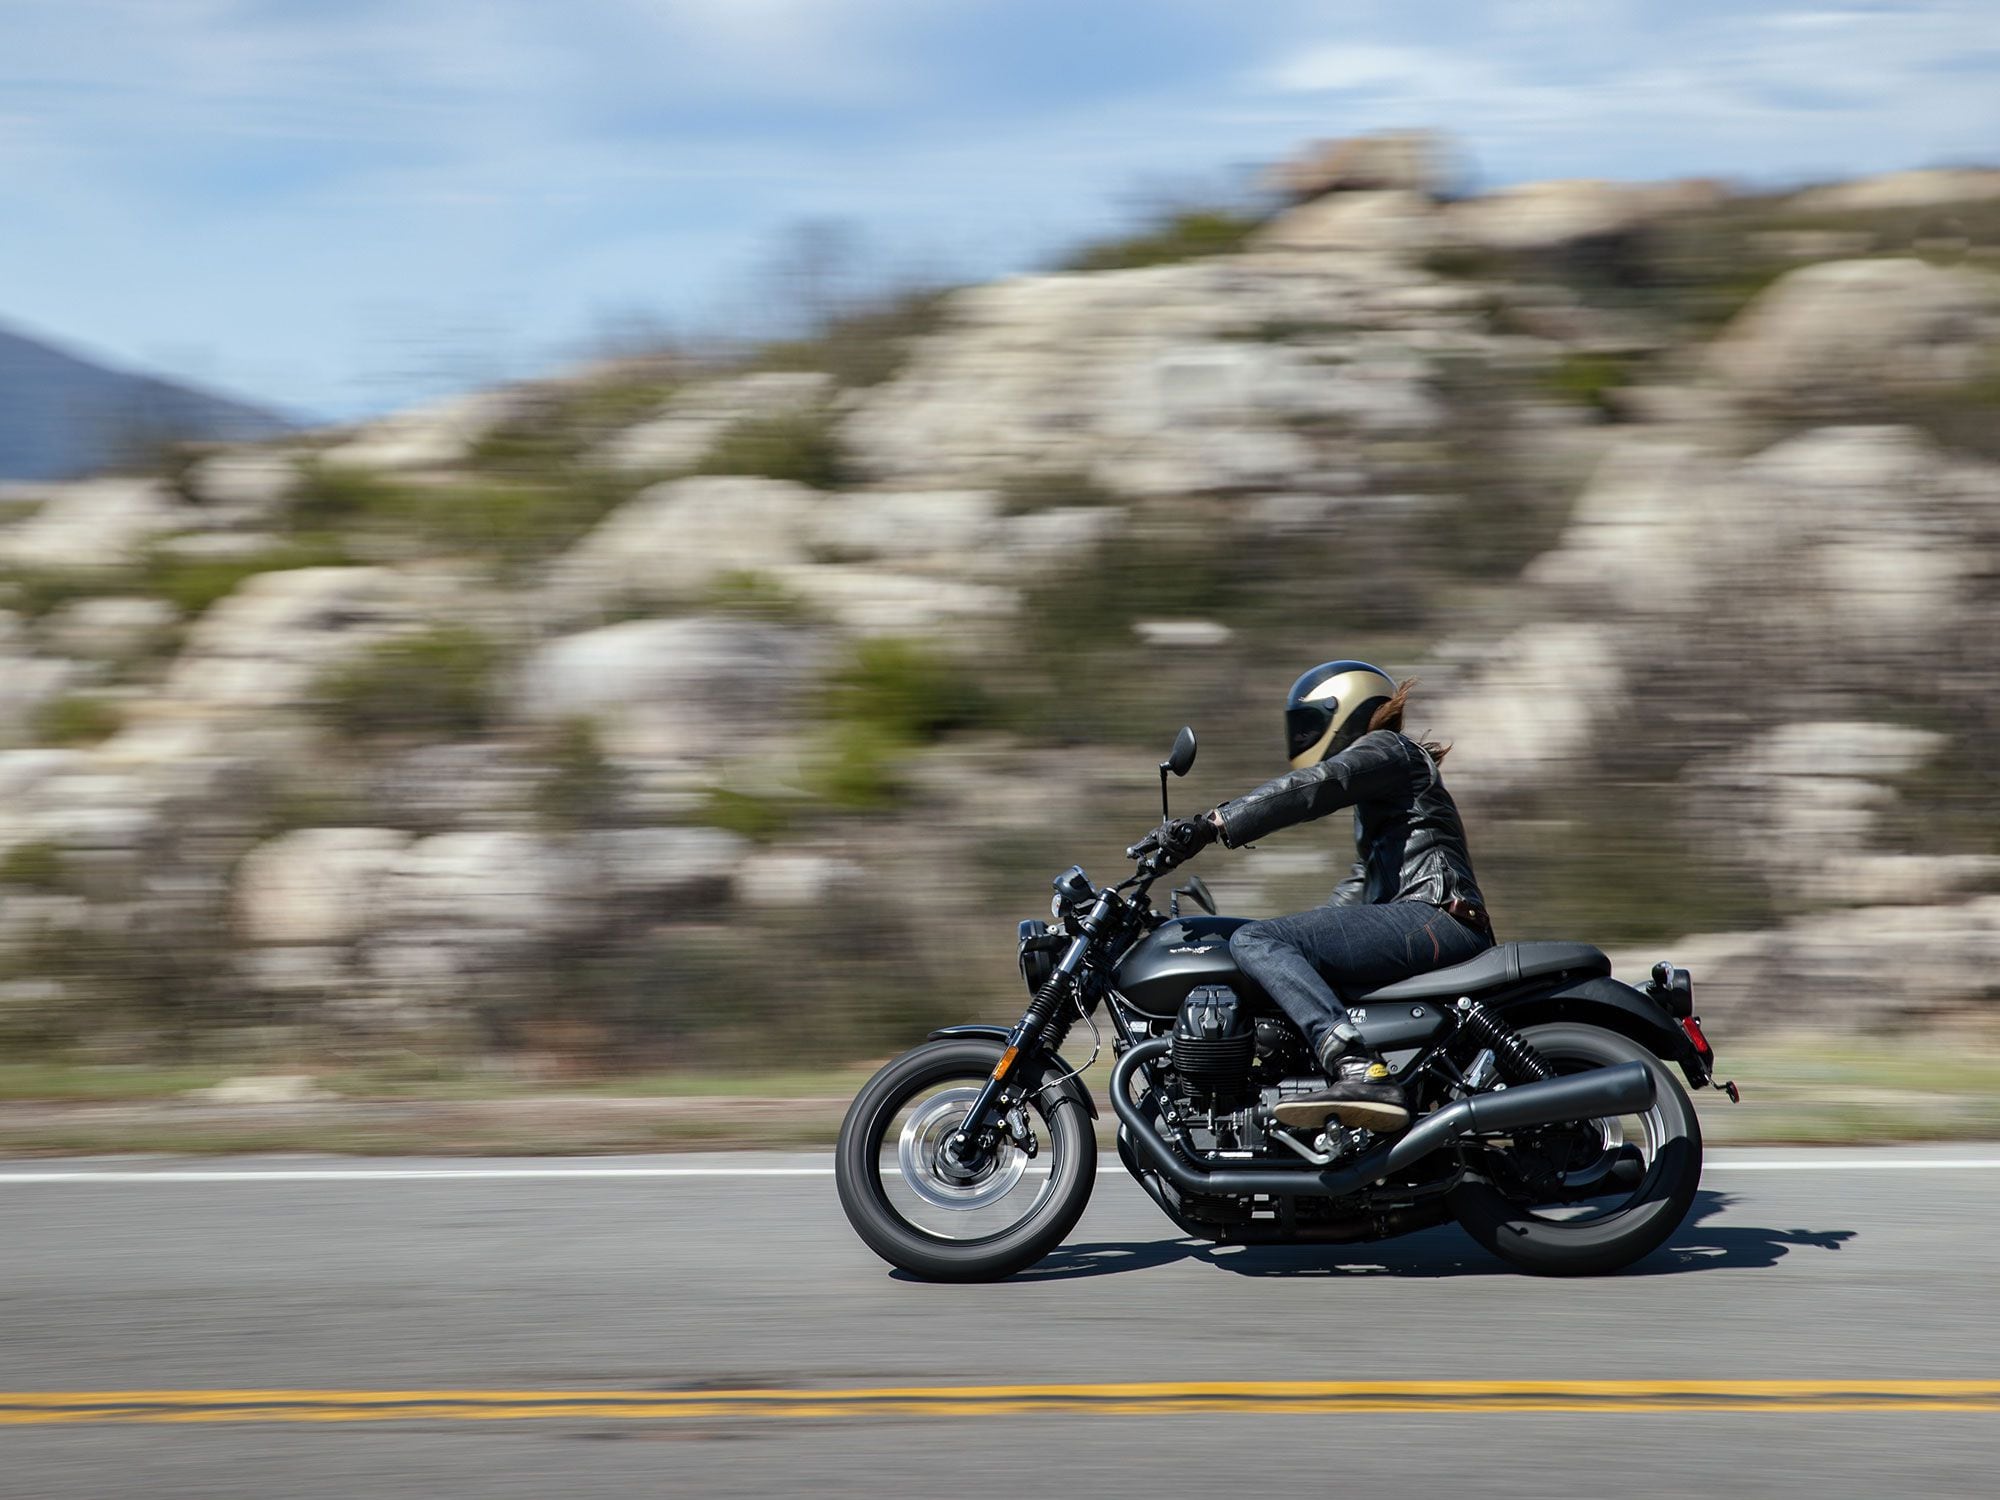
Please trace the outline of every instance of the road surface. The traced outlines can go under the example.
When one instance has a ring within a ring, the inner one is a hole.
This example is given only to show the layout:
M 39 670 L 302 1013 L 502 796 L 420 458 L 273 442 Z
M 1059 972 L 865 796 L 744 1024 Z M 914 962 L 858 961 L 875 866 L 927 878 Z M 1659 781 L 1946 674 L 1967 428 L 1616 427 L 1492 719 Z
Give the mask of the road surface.
M 847 1231 L 824 1157 L 752 1155 L 575 1161 L 69 1162 L 0 1164 L 0 1495 L 248 1497 L 861 1496 L 1352 1494 L 1605 1495 L 1994 1495 L 2000 1477 L 2000 1147 L 1713 1152 L 1696 1216 L 1663 1251 L 1621 1278 L 1563 1283 L 1513 1275 L 1451 1228 L 1377 1246 L 1218 1250 L 1188 1244 L 1110 1164 L 1071 1243 L 1036 1270 L 998 1286 L 932 1287 L 893 1275 Z

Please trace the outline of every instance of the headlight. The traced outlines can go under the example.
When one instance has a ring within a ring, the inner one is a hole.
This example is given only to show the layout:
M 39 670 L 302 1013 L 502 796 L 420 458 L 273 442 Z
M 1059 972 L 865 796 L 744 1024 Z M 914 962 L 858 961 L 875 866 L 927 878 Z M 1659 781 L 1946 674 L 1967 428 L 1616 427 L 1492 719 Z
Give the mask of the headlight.
M 1018 923 L 1019 962 L 1023 978 L 1031 994 L 1037 994 L 1052 972 L 1055 962 L 1054 952 L 1047 942 L 1050 930 L 1048 925 L 1037 920 L 1029 919 Z

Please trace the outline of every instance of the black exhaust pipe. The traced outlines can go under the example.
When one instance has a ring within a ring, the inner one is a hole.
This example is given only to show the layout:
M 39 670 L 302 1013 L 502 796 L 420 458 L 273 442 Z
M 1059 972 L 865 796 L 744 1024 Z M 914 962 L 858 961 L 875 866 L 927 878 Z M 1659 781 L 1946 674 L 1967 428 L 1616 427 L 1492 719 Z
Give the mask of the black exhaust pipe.
M 1327 1168 L 1209 1168 L 1184 1158 L 1144 1115 L 1129 1094 L 1134 1072 L 1169 1051 L 1171 1038 L 1157 1038 L 1129 1048 L 1114 1067 L 1110 1083 L 1112 1106 L 1143 1161 L 1184 1193 L 1303 1197 L 1344 1197 L 1372 1184 L 1467 1134 L 1511 1130 L 1650 1109 L 1655 1101 L 1655 1083 L 1649 1068 L 1637 1061 L 1474 1096 L 1420 1118 L 1410 1130 L 1348 1162 Z

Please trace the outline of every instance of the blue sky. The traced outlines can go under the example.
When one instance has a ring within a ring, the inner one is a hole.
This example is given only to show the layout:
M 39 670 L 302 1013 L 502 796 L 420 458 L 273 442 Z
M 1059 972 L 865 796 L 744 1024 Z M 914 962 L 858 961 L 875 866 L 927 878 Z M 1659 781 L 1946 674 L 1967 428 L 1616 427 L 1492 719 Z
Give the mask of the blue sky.
M 1024 267 L 1131 216 L 1146 199 L 1222 186 L 1307 138 L 1411 124 L 1451 130 L 1486 185 L 1549 176 L 1723 175 L 1778 182 L 2000 156 L 2000 13 L 1994 0 L 1795 4 L 1708 0 L 1400 0 L 175 0 L 0 0 L 0 320 L 120 361 L 169 370 L 321 415 L 348 416 L 465 383 L 546 368 L 638 313 L 690 330 L 750 326 L 768 314 L 769 257 L 786 227 L 814 217 L 852 220 L 882 267 L 972 278 Z

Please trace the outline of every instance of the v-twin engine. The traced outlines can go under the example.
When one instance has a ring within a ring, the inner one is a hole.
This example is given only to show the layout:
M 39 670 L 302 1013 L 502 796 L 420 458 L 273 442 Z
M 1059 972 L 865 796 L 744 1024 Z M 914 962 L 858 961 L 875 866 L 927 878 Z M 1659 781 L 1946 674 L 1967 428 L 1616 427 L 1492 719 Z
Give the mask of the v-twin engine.
M 1174 1022 L 1168 1058 L 1170 1077 L 1168 1095 L 1161 1102 L 1164 1122 L 1185 1148 L 1202 1157 L 1256 1155 L 1279 1143 L 1264 1125 L 1280 1100 L 1324 1086 L 1312 1069 L 1301 1038 L 1282 1018 L 1253 1017 L 1238 995 L 1227 986 L 1211 985 L 1191 990 Z M 1316 1150 L 1340 1158 L 1363 1149 L 1370 1139 L 1368 1131 L 1347 1132 L 1336 1128 L 1313 1143 Z
M 1250 1076 L 1258 1041 L 1256 1026 L 1235 992 L 1226 986 L 1214 985 L 1193 988 L 1182 1005 L 1173 1030 L 1170 1057 L 1171 1067 L 1189 1095 L 1223 1104 L 1241 1102 L 1250 1091 Z

